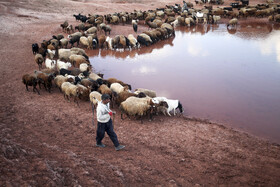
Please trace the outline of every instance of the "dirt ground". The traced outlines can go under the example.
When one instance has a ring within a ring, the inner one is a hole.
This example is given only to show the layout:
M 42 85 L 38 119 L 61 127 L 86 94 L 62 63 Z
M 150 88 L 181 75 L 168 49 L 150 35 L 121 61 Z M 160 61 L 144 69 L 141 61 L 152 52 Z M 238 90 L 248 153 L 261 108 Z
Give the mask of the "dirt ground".
M 62 32 L 59 25 L 66 20 L 74 24 L 79 23 L 74 20 L 73 14 L 82 13 L 103 14 L 124 11 L 145 10 L 163 7 L 167 4 L 182 3 L 181 1 L 171 0 L 160 1 L 144 0 L 128 1 L 106 0 L 88 1 L 51 0 L 47 1 L 39 0 L 1 0 L 0 5 L 0 39 L 1 43 L 0 54 L 0 141 L 0 186 L 195 186 L 280 186 L 280 146 L 227 126 L 197 119 L 179 116 L 172 117 L 158 116 L 151 122 L 145 119 L 143 124 L 135 120 L 121 120 L 119 113 L 114 120 L 114 127 L 121 144 L 126 145 L 124 150 L 116 152 L 107 134 L 102 142 L 107 145 L 104 149 L 95 147 L 95 138 L 96 128 L 92 123 L 92 115 L 89 102 L 80 102 L 80 107 L 75 106 L 73 102 L 69 103 L 65 101 L 62 94 L 54 87 L 51 95 L 42 89 L 40 96 L 31 91 L 27 92 L 21 80 L 23 74 L 30 73 L 37 69 L 31 49 L 31 44 L 36 42 L 40 43 L 43 39 L 48 39 L 53 35 Z M 113 30 L 112 34 L 132 32 L 132 26 L 126 26 Z M 139 32 L 145 29 L 142 25 Z

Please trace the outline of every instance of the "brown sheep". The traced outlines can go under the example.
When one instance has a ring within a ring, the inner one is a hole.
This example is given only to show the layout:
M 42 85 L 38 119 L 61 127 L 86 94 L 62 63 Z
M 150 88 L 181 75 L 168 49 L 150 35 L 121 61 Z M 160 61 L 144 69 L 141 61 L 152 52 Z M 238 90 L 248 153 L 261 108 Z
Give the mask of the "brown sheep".
M 40 95 L 39 91 L 36 87 L 38 82 L 37 77 L 33 74 L 25 74 L 24 76 L 23 74 L 22 80 L 23 84 L 25 84 L 27 92 L 28 90 L 29 92 L 28 87 L 29 86 L 33 86 L 33 92 L 38 91 L 36 92 Z
M 53 81 L 55 76 L 52 74 L 48 74 L 41 72 L 40 71 L 37 75 L 37 77 L 40 90 L 41 88 L 41 84 L 43 84 L 46 90 L 50 93 L 51 91 L 52 83 L 52 79 Z
M 131 85 L 127 84 L 122 81 L 119 80 L 115 78 L 109 78 L 108 80 L 107 78 L 108 85 L 110 88 L 111 84 L 116 83 L 118 83 L 125 87 L 126 85 L 129 89 L 129 90 L 133 89 L 131 87 Z
M 42 68 L 42 65 L 44 61 L 44 59 L 42 55 L 38 53 L 38 54 L 35 55 L 35 62 L 38 64 L 39 70 Z

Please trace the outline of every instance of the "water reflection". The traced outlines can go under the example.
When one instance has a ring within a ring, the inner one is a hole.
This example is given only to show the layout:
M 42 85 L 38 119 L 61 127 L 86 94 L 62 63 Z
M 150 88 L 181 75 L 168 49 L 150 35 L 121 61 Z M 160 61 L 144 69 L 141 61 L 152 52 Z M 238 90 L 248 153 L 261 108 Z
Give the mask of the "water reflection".
M 105 74 L 105 78 L 115 77 L 132 85 L 133 89 L 141 87 L 155 90 L 158 96 L 163 96 L 180 100 L 185 108 L 186 115 L 209 119 L 215 121 L 228 124 L 254 133 L 280 143 L 280 69 L 280 31 L 274 29 L 274 25 L 260 24 L 240 25 L 236 31 L 231 30 L 227 30 L 226 25 L 202 25 L 188 28 L 184 27 L 180 28 L 176 31 L 176 37 L 158 43 L 150 47 L 129 51 L 122 52 L 105 50 L 101 51 L 96 50 L 93 56 L 90 60 L 95 69 Z

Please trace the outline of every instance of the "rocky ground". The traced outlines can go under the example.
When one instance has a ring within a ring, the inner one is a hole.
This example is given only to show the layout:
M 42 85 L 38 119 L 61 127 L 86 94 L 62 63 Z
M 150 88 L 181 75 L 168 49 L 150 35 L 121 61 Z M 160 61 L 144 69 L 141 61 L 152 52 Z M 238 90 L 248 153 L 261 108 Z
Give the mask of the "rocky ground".
M 0 39 L 1 43 L 0 54 L 0 179 L 0 186 L 146 186 L 154 186 L 158 185 L 167 186 L 215 186 L 219 185 L 234 186 L 280 186 L 280 146 L 223 125 L 181 116 L 172 117 L 158 116 L 150 123 L 146 118 L 143 124 L 136 120 L 121 120 L 119 113 L 114 120 L 114 127 L 121 143 L 126 145 L 126 149 L 116 152 L 110 139 L 106 136 L 103 143 L 107 145 L 104 149 L 95 147 L 95 139 L 96 127 L 92 123 L 92 115 L 89 102 L 80 102 L 80 107 L 75 106 L 73 102 L 69 103 L 64 100 L 62 95 L 55 87 L 51 94 L 41 89 L 41 96 L 27 90 L 21 81 L 22 74 L 30 73 L 37 69 L 31 49 L 31 43 L 39 42 L 61 32 L 59 25 L 67 19 L 74 24 L 77 24 L 72 16 L 75 13 L 96 13 L 101 14 L 124 11 L 145 10 L 163 7 L 167 4 L 182 3 L 176 0 L 155 1 L 147 0 L 130 1 L 114 0 L 80 1 L 58 0 L 12 0 L 0 2 Z M 130 32 L 131 25 L 113 30 L 112 35 L 124 32 Z

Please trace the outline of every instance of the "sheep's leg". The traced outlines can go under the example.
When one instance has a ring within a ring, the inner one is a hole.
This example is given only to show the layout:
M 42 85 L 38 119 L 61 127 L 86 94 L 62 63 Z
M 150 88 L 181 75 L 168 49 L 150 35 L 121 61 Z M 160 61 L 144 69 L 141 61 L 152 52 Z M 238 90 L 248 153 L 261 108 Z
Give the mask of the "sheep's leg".
M 33 90 L 35 93 L 35 89 L 37 91 L 38 95 L 40 95 L 39 90 L 35 87 L 37 86 L 33 86 Z
M 167 113 L 170 117 L 171 116 L 170 111 L 167 111 Z
M 28 85 L 26 83 L 26 90 L 29 91 L 28 89 Z

